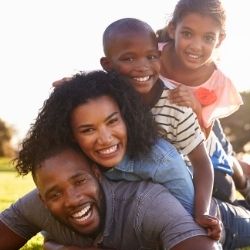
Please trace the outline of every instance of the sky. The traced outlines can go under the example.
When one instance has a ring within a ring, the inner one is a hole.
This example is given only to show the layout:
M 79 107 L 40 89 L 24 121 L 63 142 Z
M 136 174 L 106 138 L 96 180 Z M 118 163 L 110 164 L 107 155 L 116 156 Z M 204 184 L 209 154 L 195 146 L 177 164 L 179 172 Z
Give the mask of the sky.
M 146 21 L 156 30 L 164 26 L 169 18 L 177 1 L 173 0 L 157 0 L 153 1 L 135 0 L 120 1 L 116 0 L 27 0 L 2 0 L 0 4 L 0 67 L 1 71 L 0 90 L 0 118 L 9 126 L 13 127 L 16 131 L 13 143 L 20 141 L 26 134 L 30 126 L 34 121 L 39 111 L 52 89 L 52 82 L 65 76 L 69 76 L 81 70 L 88 70 L 101 69 L 99 58 L 103 56 L 102 47 L 102 34 L 104 30 L 111 22 L 124 17 L 134 17 Z M 220 55 L 221 59 L 220 66 L 233 80 L 239 91 L 250 90 L 248 62 L 250 55 L 250 49 L 247 43 L 250 39 L 248 1 L 242 0 L 223 0 L 227 13 L 227 36 L 220 49 Z

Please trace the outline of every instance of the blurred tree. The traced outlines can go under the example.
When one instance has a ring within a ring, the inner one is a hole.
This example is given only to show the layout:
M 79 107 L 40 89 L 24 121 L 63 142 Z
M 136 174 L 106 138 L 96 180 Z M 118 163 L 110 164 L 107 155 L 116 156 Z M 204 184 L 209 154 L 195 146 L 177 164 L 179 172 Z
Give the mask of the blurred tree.
M 232 144 L 236 153 L 243 152 L 245 151 L 244 148 L 245 145 L 250 142 L 250 92 L 245 92 L 241 93 L 243 99 L 244 105 L 241 106 L 238 111 L 231 115 L 225 118 L 221 119 L 221 123 L 223 127 L 225 132 Z
M 6 124 L 1 118 L 0 121 L 0 156 L 13 156 L 14 152 L 14 150 L 11 144 L 11 140 L 14 133 L 14 129 L 11 127 L 6 125 Z

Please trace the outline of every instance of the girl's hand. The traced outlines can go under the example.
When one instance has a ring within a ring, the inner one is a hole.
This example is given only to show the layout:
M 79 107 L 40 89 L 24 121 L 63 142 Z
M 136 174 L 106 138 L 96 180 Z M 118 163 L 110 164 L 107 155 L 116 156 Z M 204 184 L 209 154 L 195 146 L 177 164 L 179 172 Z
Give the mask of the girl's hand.
M 199 225 L 207 230 L 208 236 L 214 240 L 219 240 L 221 235 L 222 227 L 222 223 L 218 218 L 208 215 L 201 215 L 197 217 L 196 216 L 195 220 Z
M 184 106 L 192 108 L 192 110 L 198 115 L 196 116 L 200 115 L 201 109 L 201 105 L 197 99 L 196 98 L 193 92 L 188 87 L 184 85 L 180 85 L 174 89 L 170 90 L 169 98 L 170 102 L 174 103 L 180 106 Z

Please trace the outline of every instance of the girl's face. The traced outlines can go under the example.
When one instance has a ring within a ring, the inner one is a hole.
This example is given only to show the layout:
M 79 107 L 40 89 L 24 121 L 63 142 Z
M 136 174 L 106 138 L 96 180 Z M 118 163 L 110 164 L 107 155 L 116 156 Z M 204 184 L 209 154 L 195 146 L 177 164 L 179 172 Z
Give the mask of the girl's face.
M 74 137 L 76 141 L 87 156 L 94 161 L 104 167 L 109 168 L 113 167 L 121 162 L 126 153 L 127 141 L 127 129 L 119 108 L 115 101 L 110 96 L 102 96 L 95 99 L 90 100 L 86 103 L 81 105 L 74 109 L 71 115 L 71 125 Z
M 211 62 L 213 53 L 215 48 L 219 46 L 224 37 L 221 35 L 221 31 L 219 26 L 217 22 L 209 16 L 203 16 L 199 14 L 195 13 L 191 13 L 186 15 L 183 19 L 174 26 L 172 23 L 169 28 L 169 33 L 171 38 L 174 39 L 175 47 L 175 52 L 177 56 L 179 65 L 186 68 L 191 69 L 196 69 L 210 62 Z

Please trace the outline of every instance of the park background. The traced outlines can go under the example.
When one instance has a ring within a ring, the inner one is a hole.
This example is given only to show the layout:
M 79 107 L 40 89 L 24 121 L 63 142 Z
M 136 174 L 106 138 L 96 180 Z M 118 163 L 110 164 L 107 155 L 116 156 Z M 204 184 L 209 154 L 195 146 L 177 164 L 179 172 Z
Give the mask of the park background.
M 1 34 L 0 47 L 0 62 L 1 68 L 0 93 L 0 156 L 12 156 L 18 145 L 28 131 L 44 101 L 52 90 L 52 82 L 65 76 L 71 75 L 81 70 L 101 69 L 99 58 L 103 55 L 102 48 L 102 34 L 104 30 L 111 22 L 124 17 L 134 17 L 146 21 L 156 30 L 163 27 L 171 15 L 177 0 L 134 1 L 130 0 L 123 1 L 107 0 L 103 1 L 93 0 L 10 0 L 2 0 L 0 4 L 0 30 Z M 237 112 L 229 117 L 222 119 L 222 123 L 237 153 L 249 160 L 250 146 L 250 90 L 248 62 L 250 57 L 250 49 L 248 43 L 250 39 L 248 0 L 222 0 L 227 11 L 227 36 L 219 51 L 220 61 L 219 65 L 233 80 L 237 88 L 242 94 L 244 103 Z M 0 161 L 0 211 L 16 200 L 24 193 L 34 187 L 30 176 L 23 178 L 17 176 L 12 166 L 9 162 L 10 158 L 2 157 Z M 41 237 L 35 237 L 24 249 L 40 249 Z

